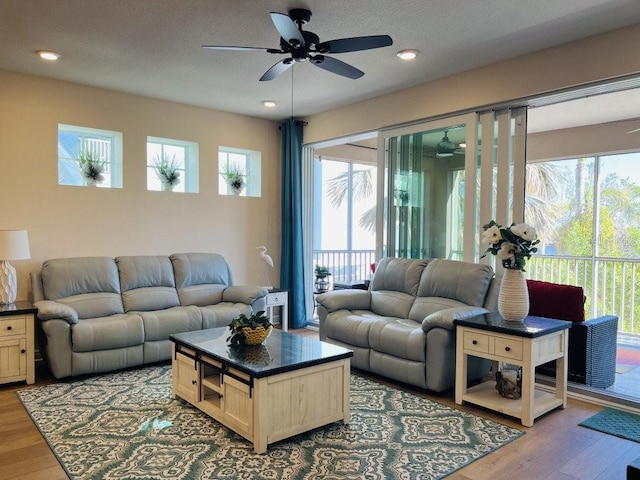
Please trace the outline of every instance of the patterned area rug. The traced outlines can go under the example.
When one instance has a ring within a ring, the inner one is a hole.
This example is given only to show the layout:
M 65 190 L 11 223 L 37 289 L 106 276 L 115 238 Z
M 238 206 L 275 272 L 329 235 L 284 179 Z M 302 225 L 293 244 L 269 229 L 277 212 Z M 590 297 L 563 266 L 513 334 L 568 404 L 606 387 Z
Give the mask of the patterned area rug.
M 172 399 L 170 365 L 111 374 L 75 381 L 44 386 L 18 391 L 19 397 L 71 479 L 230 479 L 276 480 L 281 479 L 439 479 L 521 436 L 523 432 L 354 375 L 351 386 L 351 423 L 347 426 L 339 422 L 270 445 L 266 455 L 255 454 L 250 443 L 183 401 Z
M 611 435 L 640 443 L 640 416 L 632 413 L 610 408 L 605 409 L 582 422 L 578 425 L 585 427 Z

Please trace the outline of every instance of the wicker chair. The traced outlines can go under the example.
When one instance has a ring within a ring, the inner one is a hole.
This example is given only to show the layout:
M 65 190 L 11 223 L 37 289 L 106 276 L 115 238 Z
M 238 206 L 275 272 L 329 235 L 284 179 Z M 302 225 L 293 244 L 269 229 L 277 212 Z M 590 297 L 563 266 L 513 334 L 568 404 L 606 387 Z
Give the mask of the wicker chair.
M 530 315 L 573 321 L 569 333 L 568 370 L 568 380 L 593 387 L 603 389 L 612 385 L 615 380 L 618 316 L 608 315 L 585 320 L 584 307 L 585 296 L 582 287 L 530 280 L 527 280 L 530 300 Z M 555 361 L 539 366 L 536 372 L 555 377 Z

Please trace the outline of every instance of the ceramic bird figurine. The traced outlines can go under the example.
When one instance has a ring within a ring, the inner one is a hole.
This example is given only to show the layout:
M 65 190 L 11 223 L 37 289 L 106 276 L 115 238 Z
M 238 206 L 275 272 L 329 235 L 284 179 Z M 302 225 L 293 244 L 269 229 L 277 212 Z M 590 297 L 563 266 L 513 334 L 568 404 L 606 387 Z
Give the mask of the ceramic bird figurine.
M 269 280 L 269 267 L 273 267 L 274 263 L 272 257 L 266 253 L 268 249 L 264 246 L 259 246 L 255 249 L 261 250 L 259 254 L 261 258 L 265 264 L 264 277 L 265 275 L 265 286 L 271 288 Z

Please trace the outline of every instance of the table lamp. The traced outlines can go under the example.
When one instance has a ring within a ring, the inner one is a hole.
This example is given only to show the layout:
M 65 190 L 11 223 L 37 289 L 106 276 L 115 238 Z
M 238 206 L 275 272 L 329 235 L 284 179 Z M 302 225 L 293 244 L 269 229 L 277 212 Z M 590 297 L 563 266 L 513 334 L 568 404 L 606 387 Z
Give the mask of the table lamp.
M 10 265 L 9 260 L 21 260 L 30 258 L 30 253 L 27 230 L 0 230 L 0 305 L 9 305 L 14 303 L 17 293 L 17 282 L 16 271 L 14 267 Z

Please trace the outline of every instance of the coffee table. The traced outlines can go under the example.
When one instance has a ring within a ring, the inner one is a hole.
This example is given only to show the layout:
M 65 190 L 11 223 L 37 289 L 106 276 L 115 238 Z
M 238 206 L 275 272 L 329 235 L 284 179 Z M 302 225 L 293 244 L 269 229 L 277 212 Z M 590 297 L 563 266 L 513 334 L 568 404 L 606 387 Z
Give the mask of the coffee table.
M 228 327 L 221 327 L 170 335 L 172 350 L 173 395 L 186 401 L 253 443 L 255 453 L 265 453 L 269 444 L 336 421 L 350 422 L 350 358 L 354 353 L 350 350 L 324 342 L 274 329 L 262 346 L 230 346 L 226 340 L 230 334 Z

